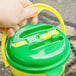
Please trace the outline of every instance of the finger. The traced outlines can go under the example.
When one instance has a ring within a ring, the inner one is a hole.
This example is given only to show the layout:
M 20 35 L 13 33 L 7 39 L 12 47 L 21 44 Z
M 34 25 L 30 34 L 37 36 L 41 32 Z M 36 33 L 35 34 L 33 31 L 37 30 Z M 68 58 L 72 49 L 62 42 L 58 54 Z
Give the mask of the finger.
M 32 2 L 28 0 L 21 0 L 22 6 L 25 7 L 26 7 L 32 4 Z
M 6 32 L 9 37 L 12 37 L 14 34 L 14 30 L 11 28 L 9 28 L 9 30 L 8 28 Z
M 11 28 L 15 31 L 17 31 L 19 29 L 19 25 L 15 25 L 15 26 Z
M 36 17 L 31 18 L 31 22 L 34 24 L 38 23 L 38 16 L 34 16 Z
M 26 19 L 22 21 L 19 25 L 21 27 L 27 24 L 27 20 Z
M 37 7 L 32 7 L 34 8 L 24 8 L 24 10 L 23 14 L 22 14 L 20 19 L 22 20 L 25 19 L 35 16 L 39 10 L 38 9 Z

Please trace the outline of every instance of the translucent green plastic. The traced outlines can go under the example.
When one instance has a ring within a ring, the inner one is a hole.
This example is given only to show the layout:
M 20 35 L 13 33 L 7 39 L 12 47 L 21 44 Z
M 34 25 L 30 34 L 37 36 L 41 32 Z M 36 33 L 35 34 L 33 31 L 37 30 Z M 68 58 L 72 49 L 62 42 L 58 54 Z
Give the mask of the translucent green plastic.
M 70 49 L 70 45 L 69 41 L 62 31 L 59 30 L 59 29 L 52 25 L 41 23 L 39 23 L 35 25 L 34 24 L 30 24 L 20 28 L 18 31 L 16 31 L 14 36 L 13 37 L 9 37 L 9 38 L 6 45 L 5 51 L 8 62 L 12 65 L 11 66 L 23 72 L 35 74 L 45 73 L 46 75 L 50 74 L 51 71 L 57 68 L 62 67 L 59 69 L 61 69 L 64 64 L 65 64 L 68 59 L 70 55 L 71 50 Z M 60 33 L 57 35 L 53 35 L 48 39 L 46 40 L 42 39 L 41 40 L 39 36 L 50 31 L 53 31 L 51 30 L 56 30 Z M 13 47 L 12 44 L 22 41 L 26 41 L 25 40 L 29 43 L 18 47 Z M 61 71 L 56 73 L 59 73 L 63 70 L 60 70 Z

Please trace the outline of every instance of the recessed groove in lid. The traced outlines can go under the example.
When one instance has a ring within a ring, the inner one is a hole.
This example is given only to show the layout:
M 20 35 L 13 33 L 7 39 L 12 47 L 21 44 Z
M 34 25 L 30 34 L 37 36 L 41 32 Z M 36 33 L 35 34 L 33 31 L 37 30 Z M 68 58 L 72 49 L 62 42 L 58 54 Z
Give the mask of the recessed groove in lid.
M 46 30 L 52 28 L 54 26 L 38 26 L 40 27 L 36 27 L 31 29 L 25 30 L 25 31 L 21 33 L 19 37 L 22 38 L 26 36 L 28 36 L 33 33 L 35 33 L 42 30 Z

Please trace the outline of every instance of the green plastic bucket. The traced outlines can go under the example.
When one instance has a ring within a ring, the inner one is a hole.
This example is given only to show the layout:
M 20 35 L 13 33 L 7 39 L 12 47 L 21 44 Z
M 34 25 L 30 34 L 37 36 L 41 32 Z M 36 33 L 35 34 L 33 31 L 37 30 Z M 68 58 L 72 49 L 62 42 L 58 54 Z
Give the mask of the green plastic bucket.
M 59 29 L 52 25 L 41 23 L 39 23 L 35 25 L 34 24 L 30 24 L 20 28 L 18 31 L 16 31 L 14 36 L 13 37 L 9 37 L 8 41 L 7 41 L 5 49 L 6 57 L 10 65 L 12 73 L 15 76 L 38 76 L 36 75 L 41 76 L 64 76 L 64 72 L 65 66 L 64 66 L 70 55 L 71 50 L 70 49 L 70 45 L 69 41 L 65 35 L 64 34 L 64 33 L 59 30 Z M 52 33 L 52 30 L 54 33 L 52 34 L 55 34 L 49 37 L 45 38 L 46 35 L 47 37 L 49 32 Z M 23 42 L 25 44 L 19 45 L 17 45 Z M 56 34 L 54 31 L 57 31 Z M 44 37 L 42 37 L 43 35 Z

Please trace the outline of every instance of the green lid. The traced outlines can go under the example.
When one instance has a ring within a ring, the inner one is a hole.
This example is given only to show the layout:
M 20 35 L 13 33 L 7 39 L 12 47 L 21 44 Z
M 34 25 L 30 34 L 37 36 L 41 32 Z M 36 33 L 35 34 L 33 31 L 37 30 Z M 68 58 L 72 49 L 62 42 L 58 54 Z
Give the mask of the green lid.
M 52 25 L 40 23 L 39 23 L 35 25 L 34 24 L 30 24 L 22 27 L 17 31 L 16 31 L 14 36 L 13 37 L 9 37 L 9 38 L 6 44 L 5 51 L 8 62 L 15 68 L 24 72 L 35 73 L 43 73 L 62 65 L 67 61 L 70 55 L 71 50 L 70 49 L 70 44 L 68 39 L 67 38 L 59 29 Z M 20 44 L 19 46 L 17 45 Z

